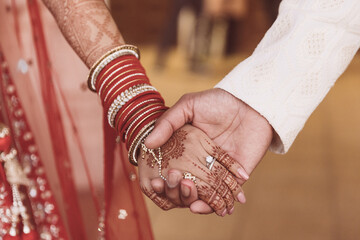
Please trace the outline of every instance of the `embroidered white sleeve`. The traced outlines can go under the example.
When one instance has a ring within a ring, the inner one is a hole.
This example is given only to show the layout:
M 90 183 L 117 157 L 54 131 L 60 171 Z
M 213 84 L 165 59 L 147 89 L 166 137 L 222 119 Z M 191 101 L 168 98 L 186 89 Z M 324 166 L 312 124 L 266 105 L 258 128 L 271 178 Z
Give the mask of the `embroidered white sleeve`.
M 273 152 L 284 153 L 288 150 L 308 118 L 325 96 L 336 81 L 345 70 L 359 48 L 360 44 L 360 0 L 283 0 L 280 7 L 278 18 L 250 57 L 237 66 L 220 82 L 215 86 L 225 90 L 242 100 L 256 110 L 267 119 L 274 129 L 276 133 L 270 148 Z

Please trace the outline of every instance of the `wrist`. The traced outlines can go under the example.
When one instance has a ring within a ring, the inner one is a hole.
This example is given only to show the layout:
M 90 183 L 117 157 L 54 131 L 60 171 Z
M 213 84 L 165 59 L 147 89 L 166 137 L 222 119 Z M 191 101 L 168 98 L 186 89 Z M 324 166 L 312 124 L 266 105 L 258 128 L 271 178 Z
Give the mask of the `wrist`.
M 126 147 L 129 151 L 129 156 L 133 164 L 136 164 L 135 157 L 139 144 L 148 131 L 167 108 L 165 107 L 163 99 L 157 90 L 151 84 L 139 60 L 140 56 L 140 52 L 135 46 L 127 45 L 123 45 L 112 49 L 99 58 L 90 70 L 88 81 L 89 89 L 97 93 L 101 100 L 109 125 L 115 129 L 120 136 L 122 141 L 126 143 Z

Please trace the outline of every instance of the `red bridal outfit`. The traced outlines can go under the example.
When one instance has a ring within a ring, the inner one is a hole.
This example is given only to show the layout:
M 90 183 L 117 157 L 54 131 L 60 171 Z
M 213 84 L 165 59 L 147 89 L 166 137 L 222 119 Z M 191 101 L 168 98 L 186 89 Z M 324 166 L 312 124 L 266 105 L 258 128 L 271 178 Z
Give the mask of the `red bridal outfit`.
M 53 18 L 40 1 L 32 0 L 2 0 L 0 4 L 0 90 L 1 112 L 0 121 L 10 129 L 8 135 L 0 133 L 0 230 L 0 239 L 20 239 L 24 240 L 43 239 L 73 239 L 77 240 L 96 239 L 153 239 L 147 211 L 139 187 L 135 170 L 129 163 L 123 145 L 116 143 L 116 134 L 103 119 L 102 107 L 96 96 L 87 89 L 86 84 L 88 70 L 69 46 L 61 34 Z M 10 169 L 18 169 L 20 173 L 13 178 Z

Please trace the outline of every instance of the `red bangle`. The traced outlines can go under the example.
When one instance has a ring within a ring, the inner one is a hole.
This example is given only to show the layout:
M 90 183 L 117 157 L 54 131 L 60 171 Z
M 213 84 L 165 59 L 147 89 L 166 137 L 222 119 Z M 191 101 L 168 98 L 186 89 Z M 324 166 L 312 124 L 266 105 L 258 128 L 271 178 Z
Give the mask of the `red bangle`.
M 147 105 L 155 103 L 163 104 L 161 97 L 159 99 L 159 95 L 155 94 L 150 94 L 143 97 L 137 101 L 135 101 L 130 105 L 124 108 L 124 109 L 121 113 L 117 115 L 116 120 L 116 124 L 115 124 L 117 131 L 121 134 L 124 123 L 128 121 L 130 117 L 140 109 Z
M 132 114 L 126 122 L 124 120 L 124 124 L 120 124 L 124 126 L 122 126 L 119 132 L 123 132 L 131 123 L 133 121 L 137 118 L 138 115 L 138 111 Z M 150 92 L 145 92 L 140 94 L 133 99 L 132 98 L 132 102 L 138 102 L 142 101 L 142 100 L 145 96 L 150 95 L 154 96 L 157 92 L 153 91 L 148 91 Z M 161 103 L 162 105 L 164 104 L 162 103 Z M 144 108 L 147 109 L 147 107 Z M 139 110 L 142 111 L 142 109 Z
M 131 68 L 126 71 L 123 72 L 113 78 L 111 78 L 108 82 L 101 86 L 98 92 L 98 94 L 103 102 L 103 99 L 104 101 L 106 95 L 110 92 L 114 90 L 114 88 L 117 88 L 121 83 L 129 78 L 134 77 L 145 77 L 145 72 L 142 72 L 138 69 Z
M 129 148 L 130 144 L 143 128 L 151 122 L 161 116 L 167 108 L 164 104 L 164 100 L 157 91 L 145 88 L 141 88 L 146 92 L 141 92 L 133 91 L 139 87 L 148 85 L 151 86 L 149 79 L 147 78 L 145 70 L 135 56 L 129 55 L 116 58 L 104 67 L 97 76 L 95 87 L 97 92 L 100 97 L 105 112 L 108 112 L 115 101 L 118 104 L 117 98 L 131 88 L 134 93 L 132 98 L 128 100 L 126 97 L 121 97 L 126 100 L 124 106 L 117 105 L 121 111 L 115 112 L 111 112 L 111 121 L 118 133 L 126 143 L 127 148 Z
M 156 112 L 155 111 L 154 115 L 150 115 L 146 118 L 142 124 L 135 129 L 133 133 L 129 133 L 132 135 L 127 137 L 126 146 L 128 150 L 131 144 L 134 140 L 134 139 L 137 135 L 140 130 L 146 125 L 152 121 L 158 119 L 166 110 L 167 109 L 163 109 Z
M 115 59 L 104 67 L 100 72 L 97 78 L 96 83 L 96 89 L 98 90 L 101 85 L 101 84 L 105 79 L 107 77 L 114 72 L 120 68 L 125 66 L 129 64 L 132 64 L 137 66 L 141 66 L 141 65 L 137 59 L 137 58 L 131 55 L 125 55 L 127 56 L 122 56 L 118 58 Z
M 136 124 L 137 121 L 142 120 L 138 118 L 145 113 L 149 113 L 146 111 L 151 111 L 154 107 L 158 107 L 156 106 L 150 105 L 152 106 L 146 106 L 140 109 L 132 114 L 128 121 L 124 122 L 124 123 L 119 132 L 120 133 L 127 131 L 127 130 L 131 124 L 132 125 Z
M 146 103 L 145 106 L 143 105 L 135 110 L 130 114 L 125 117 L 127 117 L 126 121 L 119 121 L 118 128 L 117 128 L 119 135 L 123 137 L 124 140 L 125 138 L 125 133 L 129 128 L 134 126 L 137 125 L 137 122 L 142 121 L 144 117 L 154 111 L 159 109 L 164 106 L 161 102 L 153 102 L 151 103 Z
M 130 138 L 130 137 L 135 130 L 143 123 L 150 122 L 147 120 L 150 116 L 154 115 L 155 112 L 161 111 L 165 111 L 166 109 L 166 107 L 162 105 L 154 105 L 156 106 L 152 106 L 152 108 L 145 111 L 141 111 L 140 117 L 137 117 L 135 121 L 131 123 L 127 129 L 126 129 L 125 133 L 120 136 L 122 136 L 124 137 L 124 141 L 125 141 Z

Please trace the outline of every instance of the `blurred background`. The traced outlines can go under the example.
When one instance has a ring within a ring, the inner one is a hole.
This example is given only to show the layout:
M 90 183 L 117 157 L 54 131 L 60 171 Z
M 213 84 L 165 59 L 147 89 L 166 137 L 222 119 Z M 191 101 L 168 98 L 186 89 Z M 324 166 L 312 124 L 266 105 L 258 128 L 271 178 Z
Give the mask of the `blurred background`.
M 186 208 L 164 212 L 147 200 L 156 240 L 168 240 L 201 239 L 212 240 L 249 239 L 253 240 L 310 239 L 322 240 L 359 239 L 360 233 L 360 173 L 360 93 L 360 58 L 357 56 L 347 71 L 338 81 L 325 100 L 311 117 L 290 151 L 284 156 L 268 153 L 245 186 L 247 201 L 245 205 L 237 205 L 234 215 L 221 218 L 214 215 L 208 216 L 193 215 Z M 169 107 L 185 93 L 210 89 L 219 81 L 236 65 L 250 55 L 266 31 L 275 20 L 280 0 L 151 0 L 111 0 L 110 3 L 113 15 L 127 42 L 139 45 L 142 52 L 142 61 L 152 82 L 164 96 Z

